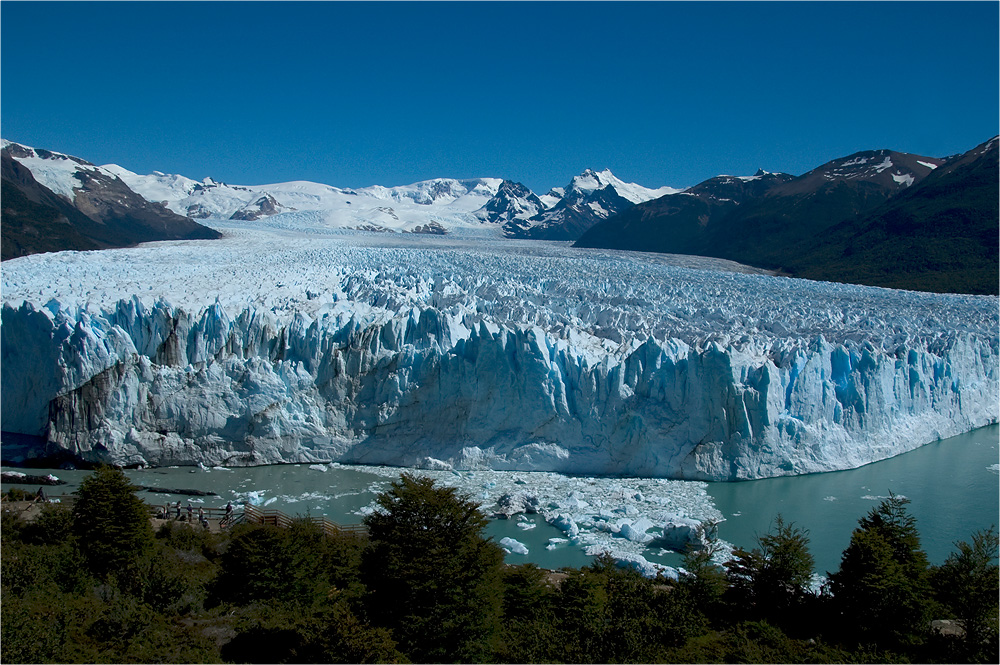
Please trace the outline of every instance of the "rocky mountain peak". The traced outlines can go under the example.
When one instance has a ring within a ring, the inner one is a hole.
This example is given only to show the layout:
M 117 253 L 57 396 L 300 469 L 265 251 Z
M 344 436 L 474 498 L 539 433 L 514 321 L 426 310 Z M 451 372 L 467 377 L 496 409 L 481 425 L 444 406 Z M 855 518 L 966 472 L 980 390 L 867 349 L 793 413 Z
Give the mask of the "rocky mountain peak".
M 274 197 L 269 194 L 265 193 L 231 215 L 229 219 L 234 220 L 254 221 L 262 217 L 270 216 L 281 212 L 294 210 L 294 208 L 289 208 L 278 203 Z

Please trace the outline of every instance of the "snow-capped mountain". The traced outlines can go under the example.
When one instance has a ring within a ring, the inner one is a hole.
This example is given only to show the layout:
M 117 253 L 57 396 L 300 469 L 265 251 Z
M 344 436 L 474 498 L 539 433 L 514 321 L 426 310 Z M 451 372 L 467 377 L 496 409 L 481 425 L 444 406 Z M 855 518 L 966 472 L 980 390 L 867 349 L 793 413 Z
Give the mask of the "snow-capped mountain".
M 3 163 L 4 208 L 3 213 L 3 259 L 32 253 L 70 249 L 82 250 L 128 246 L 141 242 L 178 239 L 208 239 L 220 237 L 217 232 L 149 201 L 129 188 L 115 173 L 77 157 L 2 140 L 0 151 Z
M 246 219 L 245 215 L 253 215 L 253 219 L 282 214 L 296 213 L 329 228 L 347 228 L 384 231 L 419 231 L 429 228 L 447 230 L 457 227 L 479 227 L 484 221 L 473 214 L 494 196 L 503 181 L 499 178 L 457 179 L 440 178 L 397 187 L 374 186 L 352 189 L 305 181 L 246 186 L 234 186 L 207 178 L 200 182 L 186 177 L 155 172 L 142 176 L 116 165 L 107 165 L 108 169 L 150 200 L 159 201 L 175 212 L 199 219 Z
M 527 220 L 544 211 L 547 206 L 532 191 L 522 184 L 508 180 L 504 180 L 493 197 L 481 208 L 474 213 L 479 218 L 487 222 L 505 224 L 514 220 Z
M 672 187 L 661 187 L 653 190 L 634 183 L 627 183 L 614 176 L 608 169 L 598 172 L 588 169 L 573 178 L 567 187 L 551 189 L 546 198 L 552 203 L 545 210 L 529 218 L 521 217 L 509 220 L 504 225 L 503 230 L 506 237 L 558 240 L 575 240 L 595 224 L 627 209 L 638 203 L 683 191 Z
M 644 187 L 634 183 L 626 183 L 618 178 L 608 169 L 597 172 L 587 169 L 580 174 L 574 177 L 568 187 L 563 190 L 562 200 L 570 204 L 574 204 L 587 199 L 593 194 L 608 187 L 612 187 L 618 195 L 634 204 L 658 198 L 665 195 L 677 193 L 684 190 L 666 186 L 654 189 Z

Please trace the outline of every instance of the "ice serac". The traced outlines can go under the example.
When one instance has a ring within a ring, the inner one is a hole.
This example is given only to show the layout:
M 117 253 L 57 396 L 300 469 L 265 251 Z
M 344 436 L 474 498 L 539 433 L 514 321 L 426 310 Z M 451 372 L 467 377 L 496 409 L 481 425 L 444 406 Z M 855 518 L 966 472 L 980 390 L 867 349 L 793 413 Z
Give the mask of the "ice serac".
M 996 330 L 899 337 L 879 346 L 847 336 L 833 344 L 820 334 L 800 337 L 769 335 L 684 340 L 666 335 L 608 341 L 624 313 L 594 309 L 590 331 L 531 321 L 532 308 L 503 312 L 480 296 L 497 287 L 483 283 L 477 297 L 468 285 L 441 279 L 410 284 L 408 291 L 434 294 L 420 302 L 378 291 L 373 277 L 346 275 L 332 304 L 308 312 L 221 304 L 187 310 L 161 299 L 148 305 L 135 296 L 94 312 L 58 303 L 4 305 L 2 315 L 2 409 L 4 430 L 45 437 L 47 454 L 67 451 L 84 459 L 129 464 L 244 465 L 335 461 L 420 466 L 430 457 L 459 469 L 489 468 L 707 479 L 744 479 L 851 468 L 998 420 L 998 355 Z

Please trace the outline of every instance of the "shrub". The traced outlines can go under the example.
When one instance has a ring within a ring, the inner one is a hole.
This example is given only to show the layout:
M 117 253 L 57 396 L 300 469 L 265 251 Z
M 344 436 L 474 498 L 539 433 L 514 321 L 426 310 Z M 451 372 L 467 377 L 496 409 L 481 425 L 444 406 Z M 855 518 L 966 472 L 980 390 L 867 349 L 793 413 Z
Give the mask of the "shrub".
M 47 504 L 43 505 L 40 512 L 34 519 L 23 527 L 22 538 L 25 542 L 37 544 L 55 544 L 64 542 L 73 536 L 73 514 L 71 509 L 60 504 Z

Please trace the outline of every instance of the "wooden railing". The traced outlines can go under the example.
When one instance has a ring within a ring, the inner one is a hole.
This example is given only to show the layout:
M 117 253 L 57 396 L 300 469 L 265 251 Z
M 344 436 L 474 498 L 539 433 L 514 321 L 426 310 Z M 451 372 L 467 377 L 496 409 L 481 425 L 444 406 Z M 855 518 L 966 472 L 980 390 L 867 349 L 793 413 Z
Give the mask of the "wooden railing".
M 348 533 L 367 535 L 367 528 L 362 524 L 341 525 L 321 516 L 311 516 L 304 518 L 294 518 L 278 510 L 265 510 L 247 503 L 243 509 L 241 522 L 245 522 L 253 524 L 272 525 L 282 528 L 290 528 L 296 519 L 304 520 L 316 525 L 327 535 L 333 536 Z

